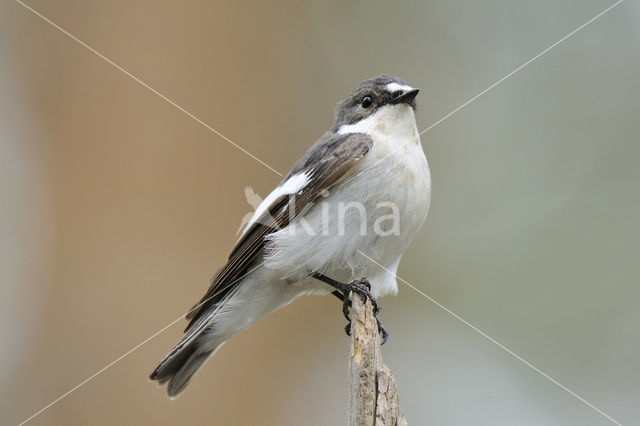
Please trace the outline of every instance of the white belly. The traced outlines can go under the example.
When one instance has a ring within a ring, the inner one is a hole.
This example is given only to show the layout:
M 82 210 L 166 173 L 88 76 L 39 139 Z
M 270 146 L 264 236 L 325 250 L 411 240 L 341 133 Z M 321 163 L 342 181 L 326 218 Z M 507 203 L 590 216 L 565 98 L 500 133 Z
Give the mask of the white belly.
M 271 235 L 267 247 L 266 266 L 281 270 L 286 277 L 299 281 L 301 286 L 310 291 L 329 290 L 325 284 L 314 285 L 304 277 L 311 271 L 320 271 L 338 280 L 345 281 L 365 277 L 369 279 L 375 296 L 398 292 L 395 274 L 401 256 L 425 220 L 430 202 L 430 176 L 427 161 L 421 146 L 412 109 L 404 104 L 382 110 L 373 127 L 346 129 L 343 133 L 359 132 L 369 134 L 374 142 L 373 147 L 348 178 L 332 188 L 328 197 L 320 200 L 299 220 L 294 221 L 286 228 Z

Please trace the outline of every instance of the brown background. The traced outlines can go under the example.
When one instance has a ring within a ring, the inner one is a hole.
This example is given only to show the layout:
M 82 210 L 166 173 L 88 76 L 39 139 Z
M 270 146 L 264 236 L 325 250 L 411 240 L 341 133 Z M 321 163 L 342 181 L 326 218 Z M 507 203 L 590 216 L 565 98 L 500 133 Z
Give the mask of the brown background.
M 16 424 L 180 316 L 202 294 L 212 273 L 225 259 L 243 215 L 250 211 L 242 191 L 249 184 L 264 197 L 280 178 L 17 3 L 4 0 L 0 4 L 0 183 L 1 192 L 0 247 L 0 424 Z M 640 6 L 626 2 L 424 135 L 422 139 L 433 173 L 432 215 L 400 266 L 399 275 L 625 424 L 640 417 L 639 269 L 638 114 L 640 103 Z M 382 73 L 398 75 L 420 88 L 418 124 L 423 129 L 609 6 L 608 1 L 475 2 L 471 0 L 388 3 L 355 2 L 221 3 L 212 2 L 32 1 L 28 4 L 284 174 L 332 121 L 332 108 L 359 80 Z M 346 344 L 339 304 L 332 298 L 305 297 L 231 340 L 206 366 L 179 400 L 172 402 L 145 377 L 180 335 L 184 321 L 168 329 L 37 417 L 31 425 L 189 424 L 260 425 L 343 424 L 346 406 Z M 611 424 L 607 420 L 402 283 L 398 297 L 383 299 L 383 320 L 392 334 L 384 357 L 399 378 L 402 407 L 412 425 L 521 424 Z

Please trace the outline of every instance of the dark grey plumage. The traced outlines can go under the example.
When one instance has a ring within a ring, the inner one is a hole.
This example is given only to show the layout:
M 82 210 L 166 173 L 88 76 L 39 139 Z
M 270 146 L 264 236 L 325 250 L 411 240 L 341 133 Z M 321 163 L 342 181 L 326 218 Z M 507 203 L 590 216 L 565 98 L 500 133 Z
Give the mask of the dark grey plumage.
M 409 86 L 407 82 L 396 77 L 386 75 L 382 75 L 365 81 L 360 84 L 342 101 L 337 105 L 334 125 L 331 131 L 335 132 L 342 124 L 352 124 L 361 120 L 374 113 L 381 107 L 391 102 L 399 93 L 390 93 L 384 88 L 391 83 L 396 83 L 400 85 Z M 371 96 L 373 100 L 373 105 L 368 108 L 364 108 L 360 107 L 362 99 L 366 96 Z M 416 104 L 413 99 L 410 104 L 415 110 Z

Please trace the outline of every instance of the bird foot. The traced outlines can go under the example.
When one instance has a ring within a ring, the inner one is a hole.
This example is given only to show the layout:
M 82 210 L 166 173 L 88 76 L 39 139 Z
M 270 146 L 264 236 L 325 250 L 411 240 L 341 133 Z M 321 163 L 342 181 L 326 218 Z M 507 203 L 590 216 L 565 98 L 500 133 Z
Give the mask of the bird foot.
M 352 304 L 350 298 L 351 291 L 360 294 L 365 300 L 369 299 L 373 307 L 373 311 L 382 340 L 381 344 L 385 344 L 389 335 L 383 326 L 378 316 L 380 309 L 375 298 L 371 293 L 371 284 L 364 278 L 347 283 L 342 283 L 334 280 L 321 274 L 315 273 L 314 277 L 330 285 L 337 289 L 332 293 L 343 302 L 342 311 L 348 323 L 345 327 L 346 334 L 350 336 L 351 330 L 351 319 L 349 313 L 349 308 Z

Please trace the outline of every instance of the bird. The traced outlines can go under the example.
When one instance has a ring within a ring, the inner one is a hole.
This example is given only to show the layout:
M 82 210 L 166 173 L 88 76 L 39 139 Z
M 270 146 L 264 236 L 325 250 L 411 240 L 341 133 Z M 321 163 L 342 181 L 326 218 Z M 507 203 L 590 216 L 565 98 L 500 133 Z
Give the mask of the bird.
M 229 255 L 226 264 L 215 273 L 205 294 L 184 316 L 189 322 L 182 337 L 151 373 L 150 379 L 166 386 L 167 395 L 173 398 L 183 391 L 193 376 L 212 355 L 231 337 L 302 295 L 334 295 L 342 300 L 342 311 L 349 322 L 350 294 L 354 292 L 370 299 L 378 318 L 377 297 L 397 294 L 396 272 L 402 255 L 426 220 L 431 198 L 431 180 L 429 167 L 420 139 L 415 117 L 417 89 L 398 77 L 383 75 L 362 81 L 337 105 L 334 123 L 295 164 L 278 185 L 258 206 Z M 378 319 L 379 331 L 385 342 L 388 334 Z M 349 324 L 344 328 L 349 333 Z

